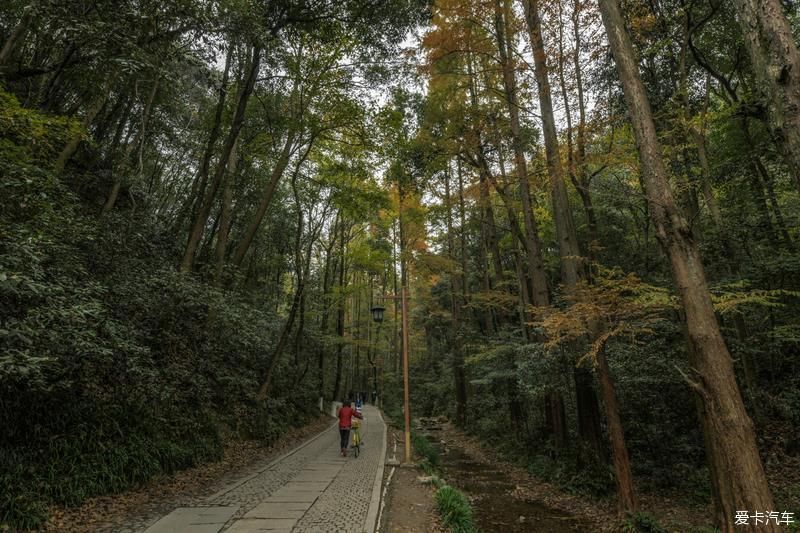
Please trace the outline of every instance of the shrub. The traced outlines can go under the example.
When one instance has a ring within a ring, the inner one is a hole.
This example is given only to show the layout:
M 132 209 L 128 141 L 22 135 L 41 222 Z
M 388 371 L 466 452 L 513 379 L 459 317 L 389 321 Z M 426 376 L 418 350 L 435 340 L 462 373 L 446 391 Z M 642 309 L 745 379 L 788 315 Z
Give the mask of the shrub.
M 655 518 L 650 514 L 643 512 L 638 512 L 633 514 L 629 514 L 623 523 L 621 528 L 624 533 L 667 533 L 667 530 L 660 526 Z
M 445 485 L 438 489 L 435 495 L 438 509 L 444 524 L 448 527 L 455 533 L 470 533 L 477 532 L 477 528 L 474 522 L 471 505 L 465 495 L 457 489 L 449 485 Z
M 232 428 L 235 433 L 271 442 L 286 430 L 286 424 L 304 424 L 315 405 L 310 393 L 298 391 L 291 368 L 278 373 L 269 402 L 257 402 L 253 398 L 281 321 L 263 302 L 254 303 L 246 293 L 213 288 L 196 277 L 176 273 L 174 241 L 149 215 L 111 213 L 101 224 L 71 186 L 89 176 L 72 176 L 76 181 L 62 180 L 48 168 L 68 138 L 76 133 L 76 122 L 49 117 L 24 108 L 0 89 L 0 365 L 0 530 L 35 529 L 44 523 L 50 503 L 78 505 L 90 496 L 122 492 L 160 473 L 170 473 L 222 457 L 224 432 Z
M 423 462 L 427 462 L 434 470 L 439 464 L 439 455 L 437 450 L 433 446 L 428 439 L 412 431 L 411 436 L 413 449 L 416 454 L 422 458 Z

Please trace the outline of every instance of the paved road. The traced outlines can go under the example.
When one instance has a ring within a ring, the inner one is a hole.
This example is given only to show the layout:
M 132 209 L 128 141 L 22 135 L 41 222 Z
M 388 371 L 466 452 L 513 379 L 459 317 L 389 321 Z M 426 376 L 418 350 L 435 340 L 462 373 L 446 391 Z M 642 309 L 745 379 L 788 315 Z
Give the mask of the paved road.
M 191 533 L 315 532 L 372 533 L 376 522 L 386 445 L 386 427 L 377 409 L 365 405 L 362 432 L 365 444 L 360 456 L 343 458 L 339 454 L 339 434 L 335 425 L 268 465 L 232 483 L 216 494 L 208 498 L 203 506 L 177 508 L 146 529 L 145 533 Z

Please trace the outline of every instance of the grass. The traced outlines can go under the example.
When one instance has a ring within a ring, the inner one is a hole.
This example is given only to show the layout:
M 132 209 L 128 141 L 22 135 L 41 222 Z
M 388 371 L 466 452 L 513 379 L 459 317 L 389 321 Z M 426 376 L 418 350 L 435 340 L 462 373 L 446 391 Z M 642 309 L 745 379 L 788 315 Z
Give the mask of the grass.
M 413 451 L 420 459 L 419 466 L 425 473 L 432 477 L 431 482 L 437 489 L 435 496 L 438 511 L 442 519 L 443 524 L 454 533 L 475 533 L 479 531 L 474 521 L 472 508 L 466 496 L 459 490 L 445 483 L 438 475 L 438 469 L 440 465 L 440 459 L 438 451 L 424 436 L 412 431 L 411 436 Z M 398 410 L 385 409 L 384 413 L 392 420 L 402 420 L 402 413 Z
M 439 465 L 439 456 L 438 452 L 426 438 L 412 431 L 411 437 L 412 441 L 412 446 L 415 454 L 421 457 L 420 466 L 427 474 L 431 475 L 436 473 Z
M 38 450 L 0 449 L 0 485 L 6 489 L 0 492 L 0 532 L 5 527 L 24 529 L 34 529 L 42 526 L 48 517 L 48 504 L 54 503 L 77 506 L 91 496 L 118 493 L 139 485 L 160 473 L 171 473 L 188 468 L 200 463 L 220 460 L 222 453 L 222 442 L 210 435 L 196 435 L 192 441 L 185 439 L 147 438 L 134 434 L 123 440 L 105 441 L 98 439 L 53 439 L 48 449 Z
M 443 522 L 453 533 L 476 533 L 478 530 L 474 520 L 471 506 L 465 495 L 457 489 L 449 485 L 443 485 L 435 494 L 436 503 Z
M 628 515 L 622 525 L 620 530 L 624 533 L 667 533 L 667 530 L 662 527 L 652 515 L 644 512 L 636 512 L 638 513 Z

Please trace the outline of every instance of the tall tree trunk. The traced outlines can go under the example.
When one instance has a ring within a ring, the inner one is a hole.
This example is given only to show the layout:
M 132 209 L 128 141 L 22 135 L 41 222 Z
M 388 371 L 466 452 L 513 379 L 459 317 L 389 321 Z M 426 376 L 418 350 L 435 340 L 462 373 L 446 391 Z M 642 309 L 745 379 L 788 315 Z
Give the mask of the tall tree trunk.
M 505 290 L 505 276 L 500 255 L 493 207 L 489 187 L 488 180 L 482 170 L 479 170 L 479 182 L 481 214 L 481 260 L 484 291 L 490 291 L 495 287 L 499 287 Z M 491 323 L 491 333 L 495 332 L 505 320 L 504 313 L 498 307 L 494 306 L 489 309 L 488 319 Z M 488 256 L 491 256 L 491 263 L 494 273 L 495 284 L 492 284 L 489 265 L 490 261 Z
M 578 465 L 582 466 L 590 462 L 594 463 L 602 459 L 603 451 L 603 439 L 600 421 L 600 407 L 593 383 L 592 371 L 583 366 L 575 366 L 573 370 L 573 376 L 576 392 L 576 413 L 578 425 L 578 434 L 580 438 L 580 447 L 578 455 Z
M 595 254 L 595 248 L 599 246 L 598 224 L 590 191 L 591 176 L 588 171 L 586 164 L 586 106 L 584 94 L 582 66 L 580 59 L 580 52 L 582 45 L 582 38 L 580 20 L 580 16 L 582 8 L 581 0 L 574 0 L 572 18 L 573 39 L 574 39 L 572 56 L 578 104 L 578 123 L 573 164 L 576 172 L 570 174 L 573 183 L 581 198 L 587 220 L 588 232 L 587 259 L 589 266 L 587 273 L 590 277 L 592 273 L 591 267 Z
M 333 395 L 334 400 L 339 399 L 341 391 L 342 368 L 343 360 L 343 351 L 345 335 L 345 309 L 346 300 L 344 296 L 346 273 L 345 256 L 346 249 L 345 228 L 345 221 L 341 218 L 340 225 L 339 267 L 338 292 L 337 307 L 337 334 L 339 338 L 337 346 L 336 371 L 335 375 Z
M 125 149 L 121 162 L 123 167 L 123 172 L 127 170 L 125 168 L 128 164 L 134 149 L 143 145 L 146 133 L 146 129 L 152 109 L 153 103 L 157 94 L 160 83 L 160 78 L 157 78 L 154 83 L 142 112 L 141 123 L 134 141 L 128 144 Z M 105 216 L 115 205 L 122 183 L 122 179 L 118 170 L 114 172 L 115 178 L 110 193 L 101 211 L 101 217 Z
M 114 123 L 115 125 L 114 134 L 106 147 L 105 160 L 105 164 L 110 166 L 114 164 L 124 131 L 129 119 L 134 102 L 134 98 L 129 95 L 124 96 L 120 95 L 117 99 L 113 107 L 96 129 L 97 139 L 103 139 L 108 131 Z
M 87 130 L 103 107 L 108 97 L 107 83 L 100 88 L 99 93 L 88 107 L 82 123 L 82 129 Z M 60 174 L 69 160 L 74 154 L 83 139 L 83 133 L 78 133 L 70 139 L 62 150 L 54 165 L 54 170 L 56 174 Z
M 496 285 L 502 285 L 505 281 L 505 274 L 502 262 L 502 258 L 499 247 L 499 242 L 497 234 L 497 224 L 495 219 L 489 187 L 489 180 L 487 175 L 482 173 L 480 177 L 480 190 L 481 198 L 485 211 L 485 230 L 487 251 L 491 256 L 491 261 Z
M 564 115 L 566 123 L 566 127 L 565 134 L 567 146 L 567 172 L 573 179 L 576 174 L 575 163 L 575 149 L 573 139 L 573 132 L 572 111 L 567 86 L 565 72 L 565 67 L 567 60 L 565 48 L 564 30 L 566 26 L 563 21 L 563 2 L 558 2 L 558 21 L 557 25 L 558 31 L 557 70 L 559 85 L 562 99 L 564 106 Z M 537 15 L 537 20 L 539 27 L 539 37 L 541 41 L 541 24 Z M 526 23 L 531 24 L 527 22 L 528 14 L 526 10 Z M 546 68 L 546 56 L 544 59 L 544 65 Z M 576 50 L 580 43 L 575 43 Z M 539 42 L 543 49 L 543 42 Z M 579 61 L 576 67 L 580 68 Z M 538 13 L 538 2 L 536 5 Z M 578 77 L 579 73 L 574 73 Z M 548 81 L 546 77 L 544 81 Z
M 16 26 L 7 39 L 0 51 L 0 75 L 2 75 L 4 70 L 3 67 L 11 57 L 15 49 L 24 37 L 33 18 L 34 12 L 39 2 L 33 1 L 23 9 L 22 15 Z
M 304 228 L 304 219 L 301 204 L 296 185 L 296 176 L 293 177 L 292 184 L 297 213 L 296 230 L 294 245 L 296 285 L 295 291 L 287 318 L 271 358 L 263 380 L 257 394 L 257 399 L 263 401 L 268 395 L 273 375 L 278 363 L 281 359 L 289 341 L 289 339 L 304 292 L 306 280 L 304 273 L 305 263 L 301 250 L 302 235 Z M 311 234 L 307 238 L 312 239 Z
M 710 76 L 706 75 L 704 103 L 701 116 L 701 126 L 689 125 L 691 135 L 697 148 L 698 156 L 701 168 L 701 188 L 705 202 L 711 216 L 713 222 L 718 229 L 722 229 L 723 223 L 722 216 L 714 192 L 711 185 L 711 167 L 709 162 L 705 132 L 706 124 L 706 117 L 710 96 Z M 684 92 L 684 106 L 687 122 L 690 122 L 688 95 L 688 90 Z
M 222 285 L 222 281 L 229 236 L 232 220 L 232 215 L 231 211 L 233 192 L 233 187 L 236 177 L 236 173 L 238 161 L 238 153 L 237 146 L 234 146 L 228 164 L 228 171 L 226 175 L 223 190 L 222 204 L 219 219 L 220 220 L 215 247 L 214 259 L 215 263 L 213 284 L 218 287 Z
M 336 236 L 338 232 L 338 225 L 340 220 L 340 216 L 338 213 L 333 224 L 330 241 L 325 250 L 325 259 L 323 271 L 322 286 L 322 303 L 323 303 L 320 320 L 320 331 L 323 336 L 327 334 L 330 309 L 330 293 L 331 278 L 335 273 L 335 267 L 331 268 L 333 252 L 333 248 L 336 242 Z M 324 367 L 325 343 L 320 341 L 317 352 L 318 364 L 318 386 L 319 396 L 323 399 L 325 394 Z
M 460 282 L 462 304 L 465 306 L 469 305 L 469 270 L 466 246 L 466 234 L 467 230 L 466 219 L 466 208 L 464 192 L 464 178 L 460 159 L 457 162 L 458 199 L 459 211 L 459 221 L 460 225 L 459 232 L 459 257 L 461 265 Z
M 800 189 L 800 54 L 788 21 L 784 15 L 781 0 L 733 0 L 744 39 L 758 84 L 757 89 L 761 92 L 768 111 L 770 128 L 781 150 L 799 189 Z
M 532 303 L 536 306 L 549 306 L 549 296 L 546 275 L 543 262 L 537 224 L 531 204 L 527 167 L 519 119 L 519 106 L 511 52 L 514 41 L 513 34 L 509 22 L 512 13 L 511 0 L 495 0 L 495 24 L 497 35 L 498 46 L 503 74 L 504 94 L 510 118 L 512 141 L 515 156 L 516 172 L 519 184 L 525 230 L 528 273 L 532 284 Z
M 634 489 L 629 457 L 619 412 L 614 383 L 610 371 L 605 352 L 605 345 L 598 350 L 596 357 L 598 368 L 598 375 L 601 387 L 603 402 L 607 420 L 613 460 L 618 498 L 618 508 L 621 515 L 635 512 L 638 507 Z
M 398 215 L 398 236 L 400 267 L 400 275 L 399 282 L 401 291 L 407 289 L 407 231 L 404 214 L 405 208 L 405 191 L 401 183 L 398 183 L 398 198 L 399 202 Z M 403 329 L 401 325 L 400 332 L 400 339 L 399 350 L 397 353 L 397 376 L 402 378 L 400 373 L 402 366 L 402 355 L 406 348 L 405 343 L 407 336 L 402 333 Z M 407 321 L 405 316 L 401 316 L 401 321 Z M 400 314 L 405 315 L 405 309 Z M 397 304 L 395 310 L 397 317 Z M 395 295 L 400 294 L 395 291 Z M 395 299 L 396 304 L 398 299 Z
M 273 352 L 263 380 L 255 397 L 259 400 L 263 400 L 267 398 L 268 393 L 274 371 L 282 357 L 283 353 L 287 346 L 301 300 L 304 289 L 304 280 L 300 279 L 294 293 L 288 316 L 281 331 L 278 342 Z
M 533 52 L 535 76 L 537 83 L 548 172 L 550 179 L 554 218 L 561 262 L 561 281 L 568 290 L 573 288 L 586 276 L 568 198 L 554 116 L 547 62 L 547 57 L 543 42 L 539 4 L 539 0 L 522 0 L 526 21 Z M 580 418 L 595 418 L 593 422 L 585 421 L 584 427 L 588 430 L 599 426 L 599 410 L 591 411 L 581 410 L 597 405 L 596 400 L 577 404 Z M 576 396 L 583 399 L 596 396 L 591 379 L 575 379 Z M 556 391 L 550 391 L 550 404 L 556 406 L 563 401 Z M 587 443 L 591 446 L 595 443 L 596 435 L 589 433 Z M 556 444 L 564 440 L 561 435 L 554 435 Z M 565 103 L 569 103 L 566 97 L 565 84 L 562 80 Z M 557 430 L 558 425 L 552 427 Z M 581 154 L 581 167 L 583 155 Z
M 261 46 L 255 45 L 252 49 L 250 64 L 245 81 L 241 90 L 229 132 L 222 149 L 217 167 L 210 185 L 205 192 L 202 203 L 198 211 L 191 229 L 186 248 L 179 268 L 180 272 L 189 272 L 193 266 L 197 249 L 202 239 L 206 224 L 220 184 L 226 170 L 227 162 L 234 145 L 243 125 L 248 101 L 254 89 L 258 73 L 260 69 L 261 53 Z
M 456 424 L 463 428 L 466 422 L 466 407 L 467 399 L 463 357 L 461 341 L 461 332 L 462 290 L 461 286 L 464 282 L 464 277 L 453 271 L 451 275 L 451 354 L 456 402 Z M 450 170 L 448 162 L 448 167 L 445 172 L 445 197 L 447 240 L 447 249 L 449 257 L 454 264 L 455 258 L 452 218 L 452 202 L 450 182 Z
M 290 132 L 287 136 L 283 148 L 272 172 L 270 180 L 264 190 L 260 203 L 252 219 L 234 252 L 231 262 L 235 267 L 239 267 L 252 243 L 265 215 L 278 184 L 289 162 L 291 156 L 294 139 L 294 135 Z M 297 167 L 295 174 L 298 172 L 302 161 L 299 161 Z
M 204 153 L 203 154 L 198 174 L 193 182 L 191 198 L 192 204 L 192 218 L 196 217 L 198 211 L 202 205 L 205 194 L 211 161 L 221 132 L 222 120 L 224 110 L 227 97 L 229 76 L 234 47 L 231 41 L 228 46 L 222 78 L 218 91 L 217 103 L 211 129 Z
M 360 291 L 358 289 L 353 292 L 353 304 L 351 307 L 351 332 L 353 344 L 351 350 L 351 355 L 354 347 L 353 361 L 351 367 L 353 377 L 352 382 L 352 387 L 356 392 L 356 397 L 361 390 L 360 361 L 360 342 L 361 304 Z M 353 286 L 360 289 L 360 277 L 357 272 L 353 272 Z
M 556 389 L 551 389 L 545 392 L 544 400 L 545 416 L 545 427 L 547 434 L 551 436 L 554 448 L 557 450 L 561 450 L 565 448 L 567 441 L 567 427 L 564 402 L 561 394 Z
M 723 224 L 722 216 L 715 195 L 711 186 L 711 175 L 705 136 L 702 132 L 692 127 L 691 133 L 697 148 L 699 161 L 701 166 L 702 177 L 701 182 L 701 188 L 705 202 L 711 216 L 712 220 L 717 228 L 722 228 Z
M 57 69 L 51 75 L 46 87 L 40 92 L 39 103 L 39 107 L 44 111 L 53 113 L 57 113 L 59 109 L 56 96 L 61 88 L 63 77 L 62 75 L 70 61 L 78 51 L 78 47 L 73 40 L 69 45 L 62 58 Z M 103 138 L 99 134 L 98 139 Z
M 755 202 L 760 228 L 764 235 L 770 243 L 773 248 L 779 248 L 779 241 L 777 233 L 772 223 L 769 207 L 767 203 L 767 194 L 764 188 L 764 185 L 762 172 L 767 172 L 760 160 L 759 155 L 756 150 L 751 150 L 749 155 L 751 160 L 751 168 L 748 176 L 750 185 Z M 742 116 L 741 118 L 742 130 L 746 144 L 751 147 L 755 146 L 755 142 L 751 134 L 748 117 Z
M 392 344 L 394 359 L 394 374 L 397 379 L 400 373 L 400 350 L 403 346 L 398 341 L 399 335 L 398 322 L 399 312 L 398 314 L 399 304 L 398 298 L 392 299 L 393 307 L 393 327 Z M 392 275 L 393 293 L 395 296 L 399 294 L 398 289 L 397 255 L 398 249 L 400 220 L 402 213 L 399 209 L 399 214 L 397 222 L 397 229 L 395 229 L 395 222 L 392 223 Z M 402 200 L 399 205 L 402 206 Z
M 568 287 L 573 287 L 583 276 L 583 264 L 568 198 L 555 123 L 545 50 L 542 37 L 541 22 L 539 11 L 538 0 L 521 0 L 524 8 L 528 30 L 533 52 L 535 76 L 537 83 L 548 172 L 550 179 L 554 218 L 561 262 L 561 280 Z
M 772 223 L 763 182 L 760 173 L 762 169 L 760 162 L 756 154 L 751 154 L 752 162 L 752 166 L 749 174 L 748 172 L 750 184 L 755 202 L 761 229 L 772 247 L 779 248 L 779 241 L 777 233 Z
M 779 232 L 784 245 L 789 249 L 793 249 L 794 246 L 790 235 L 788 231 L 784 217 L 775 193 L 772 177 L 758 154 L 753 154 L 755 168 L 763 186 L 762 190 L 764 191 L 775 218 L 775 229 Z
M 500 255 L 494 213 L 489 186 L 491 171 L 486 157 L 481 129 L 477 126 L 473 132 L 475 144 L 474 149 L 479 176 L 480 198 L 480 206 L 483 211 L 482 226 L 486 251 L 490 255 L 497 285 L 503 285 L 505 276 Z M 477 93 L 472 54 L 468 53 L 467 60 L 470 102 L 473 112 L 479 112 Z
M 503 201 L 512 235 L 514 239 L 514 250 L 513 255 L 519 290 L 519 305 L 518 310 L 520 327 L 523 339 L 529 342 L 532 338 L 530 328 L 528 324 L 528 308 L 531 304 L 531 291 L 530 284 L 525 274 L 524 259 L 526 240 L 519 226 L 511 200 L 506 193 L 507 183 L 504 159 L 502 150 L 499 150 L 498 164 L 504 185 L 500 186 L 494 176 L 490 172 L 487 176 Z M 498 149 L 501 147 L 498 142 Z
M 753 424 L 745 409 L 735 377 L 731 357 L 720 332 L 712 304 L 698 246 L 692 239 L 690 229 L 677 208 L 670 190 L 650 107 L 638 70 L 638 66 L 617 0 L 599 0 L 602 16 L 623 88 L 639 153 L 649 210 L 660 242 L 670 260 L 674 281 L 681 297 L 689 343 L 690 365 L 696 375 L 686 379 L 700 398 L 702 408 L 700 414 L 707 443 L 716 492 L 727 489 L 717 497 L 718 515 L 723 522 L 717 525 L 724 531 L 734 531 L 735 510 L 773 509 L 774 505 L 755 440 Z M 752 524 L 736 528 L 746 531 L 779 531 L 779 526 L 770 524 L 756 526 Z
M 294 350 L 294 365 L 296 370 L 299 369 L 300 363 L 300 355 L 302 351 L 305 331 L 306 301 L 306 291 L 302 291 L 300 298 L 300 302 L 298 314 L 298 327 L 295 335 Z M 310 263 L 310 256 L 308 256 L 308 261 L 306 264 Z M 308 361 L 306 364 L 306 370 L 308 367 Z
M 472 163 L 478 171 L 479 181 L 479 204 L 481 216 L 481 245 L 479 249 L 479 259 L 483 290 L 488 293 L 492 290 L 492 283 L 489 271 L 489 255 L 494 269 L 496 285 L 504 286 L 504 275 L 501 260 L 498 249 L 495 221 L 487 175 L 490 171 L 485 155 L 482 134 L 479 127 L 475 127 L 471 132 L 472 147 L 474 155 Z M 477 113 L 478 107 L 476 80 L 474 71 L 472 54 L 468 53 L 466 58 L 471 109 Z M 502 317 L 495 305 L 485 310 L 483 320 L 487 326 L 489 334 L 493 334 L 502 322 Z
M 699 188 L 693 168 L 692 153 L 689 142 L 684 141 L 678 146 L 684 169 L 684 183 L 680 184 L 679 189 L 682 203 L 695 238 L 701 238 L 697 224 L 700 213 L 700 207 L 697 194 Z M 689 101 L 688 66 L 687 61 L 689 42 L 689 26 L 683 25 L 683 36 L 679 55 L 678 68 L 678 93 L 681 99 L 683 117 L 685 122 L 684 129 L 688 138 L 693 138 L 692 131 L 696 128 L 690 123 L 691 115 Z

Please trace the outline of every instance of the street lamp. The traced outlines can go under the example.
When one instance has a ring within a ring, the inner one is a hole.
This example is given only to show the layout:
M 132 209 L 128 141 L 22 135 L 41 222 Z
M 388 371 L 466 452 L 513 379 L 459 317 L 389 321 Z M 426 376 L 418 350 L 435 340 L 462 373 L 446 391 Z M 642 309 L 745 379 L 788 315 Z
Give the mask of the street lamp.
M 377 323 L 377 337 L 380 337 L 380 329 L 383 322 L 385 308 L 381 306 L 375 305 L 371 310 L 373 321 Z M 373 401 L 376 405 L 380 405 L 378 394 L 378 377 L 376 364 L 371 359 L 373 379 Z
M 410 426 L 409 385 L 409 368 L 408 345 L 408 322 L 407 299 L 407 291 L 404 285 L 401 290 L 402 315 L 403 362 L 404 407 L 404 429 L 405 445 L 404 462 L 408 464 L 412 462 L 412 456 Z M 374 321 L 379 323 L 383 321 L 383 317 L 384 307 L 376 306 L 371 309 Z M 385 300 L 396 300 L 399 298 L 395 295 L 390 296 L 384 296 L 378 299 Z
M 372 315 L 373 321 L 379 324 L 383 322 L 383 317 L 385 308 L 380 306 L 376 306 L 371 308 Z

